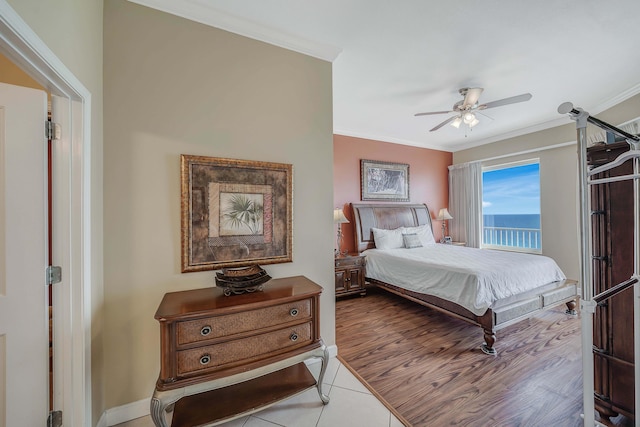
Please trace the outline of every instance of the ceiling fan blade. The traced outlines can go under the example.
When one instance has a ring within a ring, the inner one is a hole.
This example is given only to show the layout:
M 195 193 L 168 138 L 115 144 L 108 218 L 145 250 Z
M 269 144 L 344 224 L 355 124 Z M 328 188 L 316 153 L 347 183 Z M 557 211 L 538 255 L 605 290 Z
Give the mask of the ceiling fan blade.
M 527 101 L 531 99 L 532 95 L 529 93 L 519 95 L 515 96 L 479 105 L 477 109 L 484 109 L 497 107 L 506 105 L 516 103 Z
M 475 113 L 479 114 L 493 121 L 494 119 L 494 118 L 488 115 L 476 110 Z
M 431 115 L 444 114 L 454 112 L 450 110 L 447 111 L 441 111 L 429 112 L 417 113 L 413 116 L 420 116 Z
M 442 122 L 430 130 L 430 132 L 436 131 L 437 130 L 449 123 L 456 119 L 457 116 L 453 116 Z
M 483 88 L 468 88 L 465 95 L 464 101 L 462 105 L 464 107 L 472 107 L 477 103 L 480 96 L 483 91 Z

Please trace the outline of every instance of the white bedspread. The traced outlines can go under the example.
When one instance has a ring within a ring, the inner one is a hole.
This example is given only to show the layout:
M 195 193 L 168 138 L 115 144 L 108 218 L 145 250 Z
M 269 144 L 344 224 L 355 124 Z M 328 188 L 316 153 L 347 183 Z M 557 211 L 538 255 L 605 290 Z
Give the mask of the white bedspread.
M 466 247 L 442 244 L 434 244 L 423 247 L 410 249 L 403 248 L 382 250 L 372 249 L 362 252 L 366 257 L 366 276 L 410 290 L 439 297 L 456 303 L 464 307 L 476 315 L 482 315 L 497 300 L 530 290 L 548 283 L 566 278 L 554 260 L 546 256 Z

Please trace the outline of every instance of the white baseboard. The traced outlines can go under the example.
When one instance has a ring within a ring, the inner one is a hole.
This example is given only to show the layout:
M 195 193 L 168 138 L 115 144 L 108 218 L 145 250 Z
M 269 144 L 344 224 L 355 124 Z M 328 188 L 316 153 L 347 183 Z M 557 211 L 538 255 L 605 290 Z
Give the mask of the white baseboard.
M 148 398 L 106 410 L 104 418 L 106 418 L 106 426 L 112 426 L 139 418 L 150 414 L 150 398 Z
M 96 427 L 107 427 L 130 421 L 150 414 L 150 398 L 146 398 L 141 400 L 116 407 L 108 409 L 103 413 L 98 422 Z M 330 358 L 337 356 L 338 350 L 336 345 L 327 346 Z M 310 364 L 321 362 L 317 357 L 312 359 L 308 359 L 305 363 Z
M 96 425 L 96 427 L 107 427 L 106 412 L 106 411 L 102 413 L 102 414 Z
M 332 346 L 327 346 L 327 349 L 329 353 L 329 358 L 336 357 L 338 353 L 338 350 L 337 345 L 330 345 Z M 319 358 L 315 358 L 311 359 L 308 359 L 304 362 L 308 365 L 316 363 L 318 363 L 322 360 Z

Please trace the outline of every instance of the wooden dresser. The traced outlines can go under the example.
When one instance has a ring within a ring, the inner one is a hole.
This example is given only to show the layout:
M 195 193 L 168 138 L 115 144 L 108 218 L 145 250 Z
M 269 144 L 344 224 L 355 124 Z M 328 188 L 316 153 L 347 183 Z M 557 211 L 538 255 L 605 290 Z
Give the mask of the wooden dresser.
M 634 418 L 634 371 L 633 288 L 630 288 L 597 306 L 594 318 L 594 342 L 595 402 L 596 408 L 603 417 L 615 416 L 620 413 L 628 417 Z M 630 278 L 633 273 L 633 186 L 632 180 L 627 180 L 591 186 L 592 212 L 593 270 L 594 292 L 599 293 Z M 612 161 L 619 155 L 628 150 L 630 146 L 625 142 L 591 147 L 587 151 L 589 164 L 596 166 Z M 628 162 L 596 176 L 597 178 L 624 175 L 633 173 L 632 162 Z
M 167 427 L 165 412 L 173 409 L 172 427 L 184 426 L 213 425 L 255 412 L 305 389 L 316 387 L 323 403 L 328 403 L 328 397 L 322 393 L 322 381 L 328 361 L 328 352 L 319 334 L 319 299 L 322 288 L 303 276 L 270 280 L 266 283 L 263 291 L 227 296 L 217 287 L 169 293 L 165 295 L 155 315 L 160 324 L 160 373 L 151 402 L 151 416 L 156 426 Z M 322 362 L 321 372 L 317 382 L 307 369 L 304 361 L 310 358 L 320 358 Z
M 365 257 L 361 255 L 348 255 L 335 258 L 335 293 L 336 297 L 358 293 L 364 296 L 366 294 L 365 281 Z

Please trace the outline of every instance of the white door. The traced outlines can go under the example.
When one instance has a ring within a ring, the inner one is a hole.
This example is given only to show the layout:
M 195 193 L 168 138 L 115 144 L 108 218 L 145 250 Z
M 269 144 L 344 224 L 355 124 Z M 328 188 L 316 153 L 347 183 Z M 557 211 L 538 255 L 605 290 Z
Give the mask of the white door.
M 48 410 L 48 299 L 45 275 L 47 261 L 46 220 L 46 141 L 44 131 L 47 106 L 46 94 L 42 91 L 0 83 L 0 427 L 29 426 L 45 426 Z

